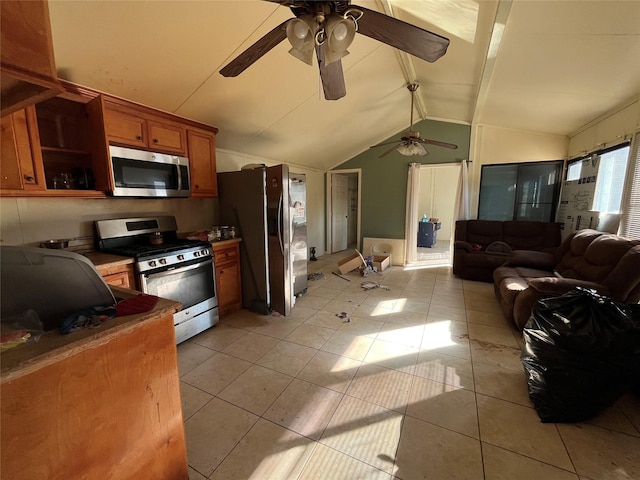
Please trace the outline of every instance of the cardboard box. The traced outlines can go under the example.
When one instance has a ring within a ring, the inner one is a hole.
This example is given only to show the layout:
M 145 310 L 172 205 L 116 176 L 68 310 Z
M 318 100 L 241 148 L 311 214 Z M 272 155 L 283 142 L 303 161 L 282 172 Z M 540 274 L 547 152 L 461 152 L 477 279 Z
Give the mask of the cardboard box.
M 344 274 L 349 272 L 360 267 L 363 263 L 362 259 L 359 253 L 356 250 L 356 252 L 344 258 L 338 262 L 338 268 L 341 274 Z
M 376 269 L 379 272 L 383 271 L 388 268 L 391 264 L 391 259 L 390 255 L 373 255 L 372 257 L 373 265 Z

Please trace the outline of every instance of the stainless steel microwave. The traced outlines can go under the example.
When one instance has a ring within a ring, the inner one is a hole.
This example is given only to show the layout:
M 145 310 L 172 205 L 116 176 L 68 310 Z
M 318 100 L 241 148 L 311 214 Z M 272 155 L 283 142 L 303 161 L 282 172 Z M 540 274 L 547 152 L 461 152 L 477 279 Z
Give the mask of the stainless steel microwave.
M 139 150 L 114 146 L 110 146 L 110 157 L 114 187 L 112 195 L 118 197 L 187 197 L 191 194 L 189 171 L 189 158 L 173 155 Z

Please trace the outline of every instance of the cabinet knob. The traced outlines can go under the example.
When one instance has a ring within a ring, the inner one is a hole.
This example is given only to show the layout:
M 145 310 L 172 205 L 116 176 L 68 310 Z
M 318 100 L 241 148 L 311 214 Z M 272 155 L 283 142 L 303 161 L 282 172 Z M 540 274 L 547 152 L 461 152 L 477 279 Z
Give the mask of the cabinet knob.
M 36 179 L 32 176 L 28 175 L 24 175 L 24 179 L 29 182 L 34 182 L 35 180 Z
M 143 139 L 144 138 L 140 135 L 137 135 L 136 138 L 137 140 L 142 141 Z
M 153 141 L 154 143 L 158 143 L 159 140 L 156 138 L 154 138 Z

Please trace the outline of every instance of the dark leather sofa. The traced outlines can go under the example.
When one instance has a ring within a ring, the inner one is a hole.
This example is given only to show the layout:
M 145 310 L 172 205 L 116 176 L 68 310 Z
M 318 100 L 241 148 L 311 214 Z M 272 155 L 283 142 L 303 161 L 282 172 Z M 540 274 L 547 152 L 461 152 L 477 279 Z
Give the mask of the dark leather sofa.
M 455 230 L 453 260 L 453 273 L 461 278 L 486 282 L 493 282 L 493 271 L 506 261 L 510 250 L 517 250 L 521 249 L 548 252 L 552 252 L 561 244 L 560 224 L 553 222 L 519 221 L 467 220 L 456 221 Z M 504 248 L 489 248 L 497 245 Z
M 640 299 L 640 240 L 631 240 L 626 238 L 589 229 L 571 233 L 554 253 L 521 250 L 513 252 L 505 264 L 494 271 L 494 290 L 506 318 L 521 330 L 531 316 L 532 309 L 539 299 L 563 295 L 577 287 L 592 289 L 618 302 L 627 303 L 638 303 Z

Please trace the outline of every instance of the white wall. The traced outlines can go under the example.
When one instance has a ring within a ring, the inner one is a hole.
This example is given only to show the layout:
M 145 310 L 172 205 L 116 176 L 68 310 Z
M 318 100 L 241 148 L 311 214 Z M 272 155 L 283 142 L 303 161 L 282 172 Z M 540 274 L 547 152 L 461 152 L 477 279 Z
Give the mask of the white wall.
M 472 154 L 469 172 L 470 196 L 470 212 L 472 218 L 477 218 L 481 169 L 482 165 L 495 164 L 517 163 L 550 160 L 562 160 L 566 158 L 568 149 L 568 136 L 554 135 L 516 130 L 507 128 L 484 125 L 477 125 L 472 127 L 471 150 Z
M 640 129 L 640 98 L 637 96 L 618 107 L 595 119 L 570 136 L 569 142 L 568 153 L 569 158 L 574 158 L 583 156 L 603 148 L 621 143 L 627 140 L 630 140 L 635 130 Z
M 325 240 L 325 193 L 324 172 L 316 169 L 311 169 L 293 164 L 288 164 L 291 172 L 305 174 L 307 182 L 307 239 L 309 247 L 316 246 L 316 256 L 324 255 L 326 249 Z M 243 166 L 249 164 L 264 164 L 268 166 L 276 165 L 282 162 L 260 157 L 250 156 L 231 151 L 218 149 L 216 155 L 218 172 L 238 171 Z
M 0 242 L 4 245 L 23 245 L 38 246 L 41 241 L 49 239 L 72 238 L 82 237 L 86 241 L 77 243 L 87 243 L 87 239 L 94 236 L 94 220 L 123 217 L 144 216 L 152 214 L 174 215 L 178 222 L 178 230 L 185 233 L 209 227 L 214 224 L 213 220 L 217 215 L 217 202 L 212 199 L 116 199 L 112 198 L 100 199 L 34 198 L 0 198 Z M 69 246 L 75 246 L 73 241 Z

